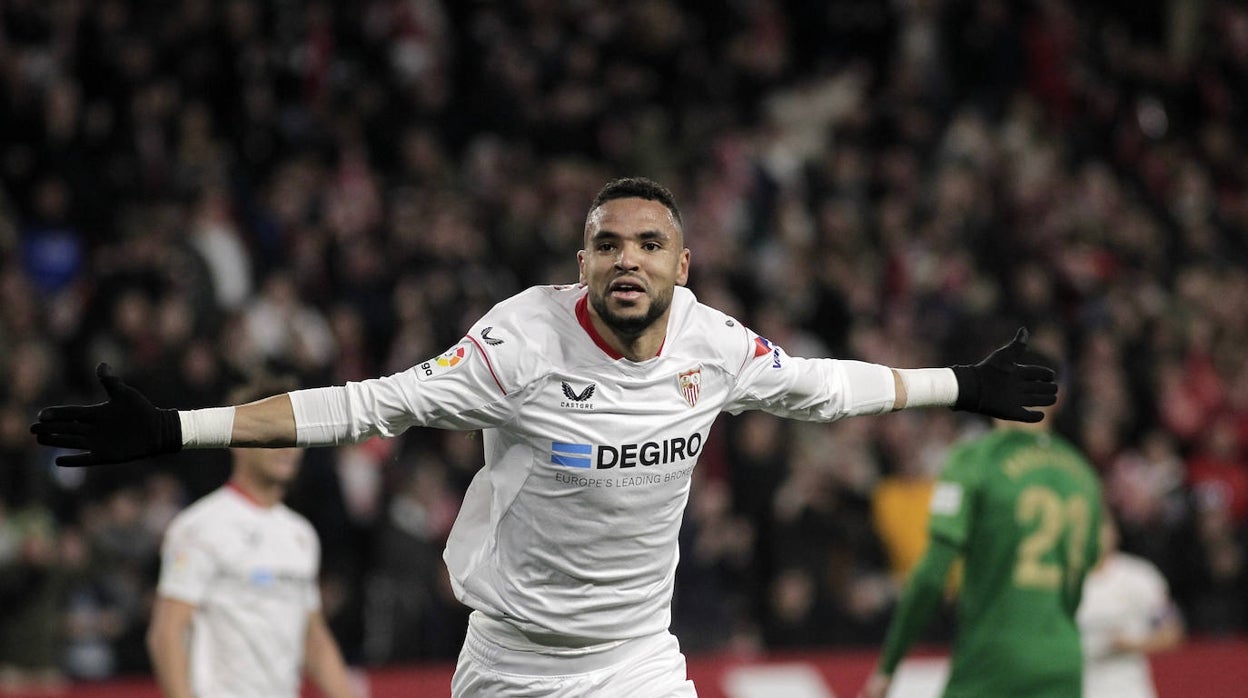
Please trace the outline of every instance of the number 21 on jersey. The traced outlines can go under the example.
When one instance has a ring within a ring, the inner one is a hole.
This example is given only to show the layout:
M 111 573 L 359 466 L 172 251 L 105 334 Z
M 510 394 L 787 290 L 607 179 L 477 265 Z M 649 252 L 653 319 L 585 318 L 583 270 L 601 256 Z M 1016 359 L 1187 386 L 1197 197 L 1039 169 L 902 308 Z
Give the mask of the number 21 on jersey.
M 1014 519 L 1021 525 L 1033 529 L 1020 543 L 1013 573 L 1013 582 L 1017 587 L 1047 590 L 1057 589 L 1062 583 L 1064 568 L 1052 554 L 1065 537 L 1067 580 L 1081 579 L 1087 541 L 1090 534 L 1090 506 L 1085 496 L 1076 493 L 1064 499 L 1050 488 L 1033 484 L 1023 489 L 1017 500 Z

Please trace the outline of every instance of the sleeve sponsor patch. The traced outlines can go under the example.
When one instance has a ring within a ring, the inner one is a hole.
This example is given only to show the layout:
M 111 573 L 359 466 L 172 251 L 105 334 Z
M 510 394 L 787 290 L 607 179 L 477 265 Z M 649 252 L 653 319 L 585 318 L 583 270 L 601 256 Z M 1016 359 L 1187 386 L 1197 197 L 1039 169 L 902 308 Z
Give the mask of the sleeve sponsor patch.
M 957 513 L 961 506 L 963 495 L 963 489 L 960 484 L 951 482 L 938 482 L 934 489 L 930 504 L 930 513 L 941 515 L 953 515 Z
M 421 363 L 417 367 L 417 379 L 423 381 L 448 372 L 466 363 L 473 349 L 471 342 L 464 341 L 436 357 Z
M 772 368 L 781 368 L 781 350 L 779 346 L 767 339 L 761 336 L 755 335 L 754 340 L 754 351 L 753 355 L 754 359 L 765 356 L 770 356 L 772 364 Z

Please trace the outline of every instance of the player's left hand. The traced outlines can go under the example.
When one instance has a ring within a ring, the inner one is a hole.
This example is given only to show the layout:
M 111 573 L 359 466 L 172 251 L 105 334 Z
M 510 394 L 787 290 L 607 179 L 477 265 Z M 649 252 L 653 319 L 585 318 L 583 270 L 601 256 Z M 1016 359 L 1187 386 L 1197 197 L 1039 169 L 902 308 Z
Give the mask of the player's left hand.
M 1012 341 L 992 353 L 978 364 L 952 366 L 958 383 L 958 395 L 953 409 L 971 411 L 1000 419 L 1033 423 L 1042 421 L 1043 413 L 1025 408 L 1051 405 L 1056 402 L 1057 388 L 1054 370 L 1043 366 L 1018 363 L 1026 349 L 1029 334 L 1026 328 L 1020 328 Z
M 58 466 L 77 467 L 124 462 L 162 453 L 174 453 L 182 448 L 181 424 L 176 410 L 157 408 L 140 392 L 113 375 L 107 363 L 97 365 L 97 376 L 108 397 L 106 402 L 90 405 L 66 405 L 47 407 L 40 411 L 37 422 L 30 429 L 39 444 L 86 451 L 78 454 L 60 456 L 55 460 Z

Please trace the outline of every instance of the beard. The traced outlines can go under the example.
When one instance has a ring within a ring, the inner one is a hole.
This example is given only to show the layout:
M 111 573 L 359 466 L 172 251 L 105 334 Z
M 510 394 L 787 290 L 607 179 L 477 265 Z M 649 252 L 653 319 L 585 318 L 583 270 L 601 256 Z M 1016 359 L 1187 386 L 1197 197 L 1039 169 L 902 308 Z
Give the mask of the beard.
M 671 296 L 659 298 L 651 297 L 649 305 L 645 313 L 638 315 L 625 315 L 614 311 L 609 307 L 605 294 L 599 293 L 590 293 L 589 300 L 591 305 L 604 323 L 622 337 L 637 337 L 654 324 L 669 309 L 671 302 Z

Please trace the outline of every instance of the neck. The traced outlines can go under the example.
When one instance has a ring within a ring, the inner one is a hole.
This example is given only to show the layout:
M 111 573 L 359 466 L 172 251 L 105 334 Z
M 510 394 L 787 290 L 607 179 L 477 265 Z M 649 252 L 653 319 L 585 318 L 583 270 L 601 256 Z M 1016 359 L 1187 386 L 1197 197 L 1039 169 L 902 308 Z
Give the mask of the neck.
M 235 489 L 259 506 L 266 508 L 272 507 L 281 502 L 285 495 L 286 488 L 284 484 L 261 479 L 244 472 L 238 471 L 231 478 L 227 484 Z
M 577 320 L 599 347 L 612 358 L 625 358 L 634 362 L 641 362 L 655 357 L 661 352 L 665 339 L 670 309 L 643 331 L 635 335 L 621 333 L 603 320 L 587 301 L 587 297 L 582 295 L 575 308 Z
M 624 358 L 637 362 L 645 361 L 657 356 L 663 345 L 666 333 L 667 316 L 660 317 L 654 324 L 637 335 L 626 335 L 618 332 L 609 326 L 595 313 L 591 311 L 591 321 L 595 329 L 611 348 Z

